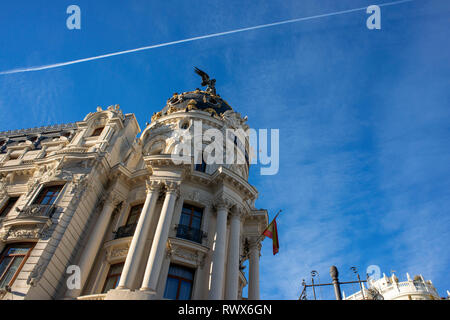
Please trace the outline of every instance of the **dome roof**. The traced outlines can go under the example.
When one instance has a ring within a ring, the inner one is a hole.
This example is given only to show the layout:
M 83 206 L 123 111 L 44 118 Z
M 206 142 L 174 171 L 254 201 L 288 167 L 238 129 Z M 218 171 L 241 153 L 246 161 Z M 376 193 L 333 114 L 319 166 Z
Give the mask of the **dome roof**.
M 233 110 L 226 101 L 222 99 L 219 95 L 214 95 L 213 93 L 204 91 L 197 89 L 197 90 L 180 94 L 175 93 L 172 98 L 168 99 L 167 104 L 161 111 L 161 115 L 166 115 L 170 108 L 175 108 L 179 110 L 183 109 L 194 110 L 196 109 L 208 112 L 215 112 L 218 116 L 229 110 Z

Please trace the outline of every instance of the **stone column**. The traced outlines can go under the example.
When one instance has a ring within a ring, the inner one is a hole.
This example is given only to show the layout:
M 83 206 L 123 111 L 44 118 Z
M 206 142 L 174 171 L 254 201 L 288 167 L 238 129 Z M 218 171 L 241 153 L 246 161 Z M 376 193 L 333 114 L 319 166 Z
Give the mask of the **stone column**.
M 157 226 L 153 240 L 143 280 L 140 291 L 149 291 L 156 292 L 156 290 L 163 260 L 165 255 L 167 239 L 168 239 L 169 231 L 171 226 L 175 203 L 179 187 L 179 182 L 166 182 L 166 194 L 160 217 Z
M 230 300 L 237 300 L 238 296 L 239 286 L 239 272 L 240 244 L 241 215 L 242 212 L 241 209 L 237 209 L 231 213 L 230 226 L 230 236 L 228 249 L 227 272 L 227 281 L 226 286 L 225 299 Z
M 250 248 L 249 271 L 249 278 L 248 299 L 251 300 L 260 300 L 259 277 L 259 262 L 261 245 L 260 242 L 254 239 L 250 243 Z
M 78 265 L 80 269 L 80 289 L 68 290 L 67 296 L 71 298 L 76 298 L 81 294 L 82 290 L 85 285 L 91 270 L 97 254 L 102 244 L 102 241 L 111 219 L 112 214 L 116 206 L 119 204 L 120 200 L 113 192 L 104 202 L 103 208 L 90 235 L 87 243 L 84 249 Z
M 92 287 L 92 294 L 100 293 L 103 287 L 104 283 L 105 273 L 109 264 L 107 260 L 105 258 L 102 262 L 97 274 L 96 277 L 95 281 Z
M 225 199 L 221 199 L 216 202 L 215 206 L 217 211 L 216 232 L 215 246 L 213 254 L 212 266 L 211 285 L 209 296 L 209 300 L 217 300 L 222 299 L 223 288 L 224 282 L 225 261 L 226 245 L 227 222 L 228 210 L 231 206 L 229 202 Z
M 132 239 L 130 246 L 124 265 L 120 280 L 117 289 L 126 289 L 131 287 L 136 276 L 148 236 L 149 228 L 150 224 L 159 195 L 160 186 L 160 182 L 151 180 L 146 182 L 147 186 L 147 196 Z

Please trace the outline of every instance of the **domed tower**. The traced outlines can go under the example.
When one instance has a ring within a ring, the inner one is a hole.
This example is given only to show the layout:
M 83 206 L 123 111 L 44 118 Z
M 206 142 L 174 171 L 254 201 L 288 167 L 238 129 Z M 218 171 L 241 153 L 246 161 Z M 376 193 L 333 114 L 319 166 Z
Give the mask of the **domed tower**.
M 259 299 L 259 262 L 261 243 L 261 235 L 268 223 L 267 211 L 254 206 L 258 192 L 248 181 L 250 161 L 249 139 L 245 133 L 248 128 L 246 120 L 215 92 L 214 83 L 204 72 L 198 70 L 207 89 L 174 94 L 160 111 L 154 114 L 138 139 L 132 143 L 129 139 L 123 139 L 121 146 L 114 149 L 120 159 L 115 162 L 108 160 L 111 165 L 105 204 L 97 219 L 92 221 L 89 236 L 79 259 L 72 264 L 79 265 L 82 273 L 81 290 L 68 290 L 67 298 L 87 299 L 241 299 L 243 288 L 248 285 L 248 299 Z M 247 280 L 244 263 L 248 260 L 249 271 Z
M 249 299 L 259 299 L 259 270 L 260 236 L 267 224 L 267 212 L 253 207 L 258 191 L 248 183 L 249 169 L 249 139 L 243 134 L 247 129 L 246 120 L 215 92 L 214 83 L 204 74 L 202 84 L 207 85 L 207 89 L 173 94 L 161 111 L 155 113 L 140 137 L 144 165 L 150 173 L 147 183 L 147 197 L 140 218 L 158 219 L 140 290 L 154 294 L 156 298 L 237 299 L 242 297 L 242 288 L 248 284 L 243 272 L 243 262 L 249 258 Z M 132 267 L 132 253 L 142 241 L 138 236 L 138 232 L 145 232 L 145 221 L 137 227 L 123 270 Z M 183 297 L 179 296 L 180 284 L 175 275 L 183 273 L 192 282 Z M 122 273 L 121 284 L 125 284 L 129 278 Z M 161 208 L 156 205 L 159 197 L 162 203 Z M 174 161 L 176 157 L 182 157 L 182 161 Z

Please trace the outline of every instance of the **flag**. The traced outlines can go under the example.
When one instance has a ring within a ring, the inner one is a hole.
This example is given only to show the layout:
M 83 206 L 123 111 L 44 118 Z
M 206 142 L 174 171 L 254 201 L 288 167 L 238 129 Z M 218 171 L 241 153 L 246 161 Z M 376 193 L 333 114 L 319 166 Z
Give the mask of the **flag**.
M 268 226 L 262 234 L 272 239 L 273 243 L 273 255 L 275 255 L 279 250 L 279 246 L 277 228 L 276 219 L 279 213 L 278 213 L 272 221 Z

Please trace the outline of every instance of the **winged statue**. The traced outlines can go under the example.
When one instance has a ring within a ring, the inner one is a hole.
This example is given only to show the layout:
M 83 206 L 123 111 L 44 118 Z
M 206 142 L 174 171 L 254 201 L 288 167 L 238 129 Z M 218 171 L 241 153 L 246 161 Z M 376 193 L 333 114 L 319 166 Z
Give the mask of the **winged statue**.
M 216 91 L 215 86 L 216 80 L 214 79 L 210 79 L 209 75 L 205 72 L 196 67 L 195 68 L 195 73 L 196 73 L 202 77 L 202 81 L 201 85 L 203 86 L 207 86 L 206 91 L 215 95 L 216 95 Z

